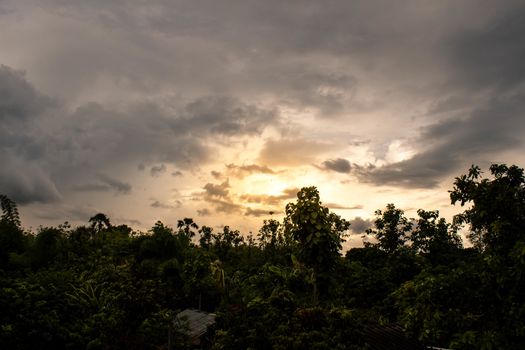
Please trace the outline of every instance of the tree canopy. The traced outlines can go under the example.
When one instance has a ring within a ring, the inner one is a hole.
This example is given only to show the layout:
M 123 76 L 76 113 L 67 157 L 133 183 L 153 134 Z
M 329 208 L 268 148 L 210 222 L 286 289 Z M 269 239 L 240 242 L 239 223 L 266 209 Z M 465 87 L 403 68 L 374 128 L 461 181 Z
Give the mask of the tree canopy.
M 425 345 L 453 349 L 525 349 L 525 201 L 523 168 L 494 164 L 487 178 L 476 166 L 456 179 L 450 193 L 451 203 L 466 207 L 450 224 L 435 210 L 418 209 L 416 218 L 410 218 L 392 203 L 375 212 L 373 227 L 366 232 L 373 239 L 362 247 L 351 248 L 342 256 L 342 246 L 351 224 L 322 205 L 318 188 L 305 186 L 297 194 L 297 198 L 287 205 L 283 221 L 265 219 L 256 240 L 225 224 L 217 227 L 200 226 L 190 218 L 183 218 L 172 225 L 158 221 L 146 232 L 136 232 L 131 227 L 114 223 L 104 213 L 97 213 L 82 226 L 72 227 L 67 222 L 56 227 L 39 227 L 35 233 L 22 227 L 16 203 L 0 194 L 1 213 L 0 224 L 0 349 L 52 348 L 57 349 L 168 349 L 190 349 L 192 345 L 183 328 L 177 328 L 173 320 L 181 310 L 193 308 L 215 313 L 217 323 L 199 339 L 201 349 L 373 349 L 369 335 L 380 329 L 403 329 L 406 337 Z M 463 247 L 458 231 L 467 230 L 471 246 Z

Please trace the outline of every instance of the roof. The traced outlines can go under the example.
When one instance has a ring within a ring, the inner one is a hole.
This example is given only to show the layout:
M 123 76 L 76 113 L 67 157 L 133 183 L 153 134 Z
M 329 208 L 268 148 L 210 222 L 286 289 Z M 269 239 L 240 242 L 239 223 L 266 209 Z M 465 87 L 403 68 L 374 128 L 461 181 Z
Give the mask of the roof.
M 174 323 L 177 328 L 183 328 L 187 336 L 193 341 L 198 340 L 201 336 L 205 334 L 209 326 L 215 324 L 215 314 L 205 312 L 192 309 L 186 309 L 176 315 Z
M 401 326 L 396 324 L 383 326 L 377 325 L 369 326 L 365 328 L 365 340 L 370 346 L 370 350 L 423 350 L 427 348 L 415 340 L 408 338 Z

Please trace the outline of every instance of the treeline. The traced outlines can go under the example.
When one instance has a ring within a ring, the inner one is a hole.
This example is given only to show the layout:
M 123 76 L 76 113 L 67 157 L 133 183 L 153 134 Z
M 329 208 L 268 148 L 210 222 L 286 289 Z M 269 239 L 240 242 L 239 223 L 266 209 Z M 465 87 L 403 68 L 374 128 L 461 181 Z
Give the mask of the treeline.
M 456 178 L 450 196 L 452 203 L 467 207 L 448 224 L 436 211 L 419 210 L 417 219 L 409 219 L 393 203 L 376 212 L 374 226 L 365 233 L 375 237 L 374 243 L 349 250 L 344 257 L 339 254 L 350 223 L 323 207 L 316 187 L 301 188 L 295 202 L 287 204 L 284 221 L 266 220 L 257 235 L 246 237 L 227 226 L 217 231 L 186 218 L 171 227 L 159 222 L 146 233 L 137 232 L 125 225 L 113 225 L 104 213 L 93 216 L 87 225 L 73 228 L 66 223 L 57 227 L 41 227 L 36 234 L 24 232 L 15 202 L 1 194 L 2 216 L 0 220 L 0 349 L 166 349 L 174 314 L 188 307 L 217 313 L 217 325 L 202 339 L 201 348 L 213 349 L 367 349 L 366 328 L 381 325 L 401 325 L 409 335 L 427 345 L 460 349 L 525 349 L 525 180 L 523 170 L 515 166 L 492 165 L 489 178 L 483 177 L 479 167 L 472 167 L 467 174 Z M 178 350 L 191 347 L 183 332 L 172 329 L 171 345 Z M 473 248 L 464 248 L 457 232 L 462 227 L 468 229 Z

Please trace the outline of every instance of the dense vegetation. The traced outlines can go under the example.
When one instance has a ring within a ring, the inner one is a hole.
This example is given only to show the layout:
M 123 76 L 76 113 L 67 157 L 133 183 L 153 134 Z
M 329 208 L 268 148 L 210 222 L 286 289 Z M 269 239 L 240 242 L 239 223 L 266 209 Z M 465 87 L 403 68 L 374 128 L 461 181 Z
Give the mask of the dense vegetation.
M 227 226 L 216 232 L 209 227 L 200 227 L 191 219 L 180 220 L 174 228 L 159 222 L 146 233 L 135 232 L 126 225 L 113 226 L 105 214 L 96 214 L 87 225 L 73 228 L 66 224 L 55 227 L 41 227 L 36 234 L 23 231 L 15 202 L 0 195 L 2 211 L 0 228 L 0 348 L 5 349 L 118 349 L 152 349 L 167 348 L 168 327 L 177 311 L 187 308 L 200 308 L 218 314 L 217 325 L 202 347 L 214 349 L 366 349 L 364 330 L 371 325 L 397 323 L 425 344 L 456 349 L 525 349 L 525 182 L 523 170 L 515 166 L 492 165 L 490 177 L 484 179 L 478 167 L 457 178 L 450 194 L 452 203 L 468 207 L 449 224 L 435 211 L 418 210 L 418 218 L 408 219 L 393 203 L 376 212 L 375 226 L 366 233 L 376 238 L 375 243 L 349 250 L 343 258 L 340 254 L 341 244 L 350 224 L 323 206 L 315 187 L 303 188 L 294 203 L 287 204 L 284 222 L 267 219 L 256 237 L 246 237 Z M 473 247 L 464 249 L 457 233 L 460 227 L 467 227 Z M 176 348 L 185 348 L 186 339 L 182 336 L 172 339 Z

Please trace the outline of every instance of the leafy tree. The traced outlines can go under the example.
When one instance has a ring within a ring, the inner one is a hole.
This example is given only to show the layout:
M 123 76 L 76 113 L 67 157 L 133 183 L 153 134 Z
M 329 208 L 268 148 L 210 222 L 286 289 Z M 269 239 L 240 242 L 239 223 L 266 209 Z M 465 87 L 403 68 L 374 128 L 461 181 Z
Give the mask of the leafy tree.
M 16 203 L 4 195 L 0 195 L 0 203 L 2 211 L 2 215 L 0 219 L 0 267 L 7 265 L 10 259 L 9 257 L 10 253 L 20 254 L 26 249 L 27 243 L 27 239 L 22 229 L 19 215 Z
M 313 269 L 313 302 L 317 304 L 317 278 L 320 273 L 326 273 L 332 269 L 340 256 L 340 250 L 342 247 L 343 237 L 349 228 L 350 223 L 334 213 L 331 213 L 327 207 L 322 206 L 317 188 L 313 187 L 304 187 L 297 194 L 297 199 L 296 203 L 290 203 L 286 206 L 285 229 L 298 244 L 298 252 L 300 260 Z
M 181 220 L 178 220 L 177 225 L 177 227 L 179 230 L 178 234 L 181 236 L 186 238 L 188 242 L 188 244 L 195 235 L 196 230 L 198 230 L 199 226 L 194 222 L 192 218 L 185 218 Z
M 439 211 L 426 211 L 419 208 L 418 213 L 419 217 L 414 228 L 410 236 L 411 244 L 411 248 L 420 253 L 428 257 L 433 264 L 446 263 L 445 259 L 458 250 L 461 246 L 461 239 L 457 233 L 457 228 L 447 223 L 444 218 L 439 218 Z
M 244 240 L 242 234 L 237 230 L 233 230 L 228 226 L 224 226 L 222 232 L 218 232 L 212 236 L 214 240 L 213 250 L 217 255 L 221 261 L 232 260 L 234 256 L 231 256 L 232 251 L 240 245 Z
M 484 346 L 491 346 L 495 348 L 523 348 L 525 344 L 525 293 L 525 277 L 521 272 L 524 266 L 525 258 L 525 179 L 523 170 L 515 165 L 509 166 L 494 163 L 490 168 L 491 178 L 483 178 L 479 167 L 473 165 L 467 174 L 457 177 L 450 195 L 452 203 L 469 204 L 469 208 L 454 218 L 457 224 L 468 224 L 470 228 L 469 238 L 482 255 L 482 262 L 477 266 L 481 279 L 481 285 L 479 289 L 481 296 Z
M 108 216 L 102 213 L 98 213 L 89 219 L 90 225 L 91 223 L 91 228 L 97 232 L 99 232 L 103 229 L 110 229 L 112 226 L 110 222 L 110 220 Z
M 68 241 L 70 252 L 74 255 L 79 259 L 87 258 L 87 256 L 91 253 L 92 243 L 92 237 L 93 231 L 89 228 L 85 226 L 79 226 L 69 232 L 68 237 Z
M 103 213 L 90 218 L 90 227 L 41 227 L 36 235 L 24 233 L 15 203 L 2 195 L 0 225 L 0 348 L 13 349 L 42 348 L 131 349 L 164 349 L 168 347 L 168 333 L 174 316 L 180 310 L 198 306 L 217 315 L 216 330 L 207 335 L 210 342 L 201 343 L 202 349 L 365 349 L 363 330 L 369 324 L 397 322 L 426 344 L 457 349 L 525 349 L 525 252 L 524 181 L 523 170 L 514 166 L 494 165 L 488 178 L 483 178 L 478 167 L 473 167 L 468 174 L 457 178 L 451 196 L 452 201 L 468 207 L 450 226 L 436 211 L 418 210 L 418 218 L 409 220 L 392 204 L 376 214 L 375 227 L 367 232 L 376 236 L 378 243 L 350 249 L 343 260 L 339 253 L 349 223 L 322 206 L 316 187 L 301 188 L 295 202 L 288 204 L 284 221 L 266 220 L 259 231 L 260 244 L 225 225 L 217 232 L 206 226 L 199 228 L 189 217 L 178 221 L 175 230 L 159 221 L 146 233 L 135 232 L 127 225 L 113 226 Z M 460 224 L 469 224 L 474 248 L 462 248 L 456 231 Z M 183 340 L 171 337 L 171 346 L 185 349 Z M 196 231 L 200 234 L 199 245 L 192 244 Z
M 65 234 L 61 229 L 52 227 L 41 228 L 35 239 L 31 250 L 32 250 L 31 258 L 33 267 L 37 268 L 46 267 L 56 261 L 62 256 L 66 254 L 65 245 Z
M 22 227 L 16 203 L 7 197 L 6 195 L 0 194 L 0 204 L 2 211 L 1 221 L 12 225 L 18 228 Z
M 449 193 L 453 205 L 459 202 L 461 206 L 470 203 L 471 207 L 455 217 L 455 223 L 460 224 L 469 224 L 471 231 L 469 238 L 476 247 L 483 251 L 485 250 L 502 256 L 507 254 L 518 240 L 522 240 L 525 236 L 525 179 L 523 169 L 513 165 L 509 167 L 505 165 L 493 164 L 490 168 L 492 179 L 482 178 L 480 167 L 472 166 L 467 174 L 456 178 L 453 190 Z
M 263 226 L 260 228 L 258 236 L 260 245 L 263 249 L 275 249 L 276 246 L 284 243 L 281 228 L 281 224 L 277 220 L 272 219 L 263 221 Z
M 378 242 L 377 244 L 380 249 L 385 251 L 390 254 L 392 254 L 405 245 L 405 243 L 408 239 L 408 235 L 412 228 L 412 224 L 404 215 L 403 210 L 396 208 L 394 204 L 388 204 L 385 211 L 378 210 L 375 212 L 376 218 L 374 222 L 375 229 L 369 229 L 365 232 L 370 235 L 374 235 Z
M 453 341 L 462 338 L 464 333 L 474 329 L 478 330 L 478 336 L 482 332 L 479 288 L 481 281 L 479 275 L 475 273 L 476 267 L 472 265 L 454 269 L 445 273 L 432 274 L 428 271 L 420 274 L 413 279 L 406 282 L 392 294 L 397 306 L 400 310 L 399 320 L 408 330 L 425 344 L 450 347 Z M 459 348 L 468 348 L 483 349 L 481 338 L 474 343 L 464 344 Z
M 212 235 L 213 229 L 210 227 L 206 226 L 202 226 L 199 231 L 200 236 L 199 240 L 199 244 L 202 249 L 208 250 L 210 247 L 212 243 Z

